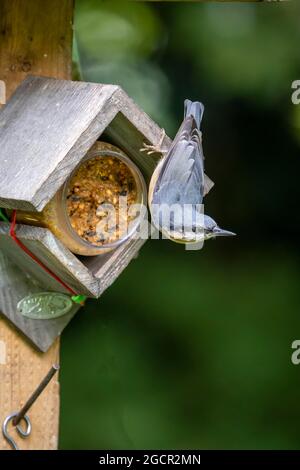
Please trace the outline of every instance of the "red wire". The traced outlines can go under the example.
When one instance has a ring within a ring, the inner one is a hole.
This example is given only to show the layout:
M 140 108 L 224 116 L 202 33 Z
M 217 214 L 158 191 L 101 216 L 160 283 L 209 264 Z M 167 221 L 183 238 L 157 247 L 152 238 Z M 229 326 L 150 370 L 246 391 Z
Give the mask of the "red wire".
M 61 279 L 52 271 L 40 260 L 18 239 L 15 232 L 16 222 L 16 215 L 17 211 L 13 209 L 13 213 L 10 228 L 10 235 L 19 247 L 28 255 L 42 268 L 59 283 L 67 290 L 73 295 L 77 296 L 78 294 Z

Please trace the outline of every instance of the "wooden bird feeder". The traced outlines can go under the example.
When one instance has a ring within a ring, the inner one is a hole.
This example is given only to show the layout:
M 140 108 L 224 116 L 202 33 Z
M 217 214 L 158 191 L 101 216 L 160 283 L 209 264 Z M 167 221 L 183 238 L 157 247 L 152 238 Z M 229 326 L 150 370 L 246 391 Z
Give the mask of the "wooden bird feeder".
M 147 182 L 156 165 L 156 159 L 140 152 L 143 142 L 158 143 L 162 131 L 129 97 L 119 86 L 96 84 L 30 76 L 22 82 L 6 105 L 0 112 L 0 140 L 1 146 L 0 169 L 0 207 L 40 212 L 66 181 L 72 172 L 99 138 L 119 147 L 138 166 Z M 76 256 L 46 228 L 17 224 L 17 238 L 53 272 L 78 293 L 93 298 L 98 298 L 137 254 L 145 239 L 131 239 L 108 254 L 90 257 Z M 17 303 L 28 293 L 43 291 L 67 292 L 64 288 L 20 248 L 9 235 L 10 223 L 0 222 L 0 246 L 11 260 L 29 276 L 28 281 L 17 282 L 11 286 L 14 302 L 0 304 L 0 309 L 41 351 L 46 351 L 78 309 L 77 305 L 66 315 L 56 319 L 46 320 L 33 320 L 22 316 L 17 310 Z M 170 141 L 166 136 L 164 145 L 169 145 Z

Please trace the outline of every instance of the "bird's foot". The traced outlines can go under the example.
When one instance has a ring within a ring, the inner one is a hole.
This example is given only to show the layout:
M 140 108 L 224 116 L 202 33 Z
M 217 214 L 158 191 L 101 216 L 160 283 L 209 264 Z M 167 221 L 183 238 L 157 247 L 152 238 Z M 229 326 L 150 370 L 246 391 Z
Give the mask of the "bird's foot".
M 164 155 L 166 152 L 167 154 L 167 150 L 162 148 L 164 139 L 166 135 L 166 133 L 164 129 L 162 129 L 162 131 L 160 139 L 157 145 L 154 145 L 143 143 L 143 147 L 140 150 L 140 152 L 146 152 L 148 156 L 149 155 L 156 153 Z

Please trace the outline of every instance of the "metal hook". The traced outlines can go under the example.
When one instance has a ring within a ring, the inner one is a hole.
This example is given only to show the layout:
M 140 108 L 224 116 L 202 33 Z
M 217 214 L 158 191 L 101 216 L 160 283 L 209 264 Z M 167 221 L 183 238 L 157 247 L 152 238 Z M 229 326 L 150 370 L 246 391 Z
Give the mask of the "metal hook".
M 17 444 L 14 439 L 10 436 L 7 429 L 8 427 L 9 422 L 15 418 L 19 413 L 15 412 L 6 417 L 6 418 L 3 423 L 2 427 L 2 431 L 3 435 L 5 438 L 9 443 L 14 450 L 20 450 Z M 30 435 L 31 431 L 31 423 L 29 418 L 26 414 L 21 419 L 25 421 L 26 427 L 25 431 L 22 429 L 21 424 L 17 424 L 16 427 L 18 433 L 22 438 L 26 438 Z
M 20 450 L 14 439 L 10 436 L 7 430 L 8 424 L 12 419 L 12 423 L 17 429 L 18 434 L 23 438 L 29 437 L 32 428 L 30 419 L 26 413 L 31 407 L 48 384 L 52 378 L 59 369 L 59 364 L 53 364 L 51 368 L 47 374 L 43 379 L 39 385 L 26 402 L 23 406 L 20 411 L 13 413 L 6 417 L 3 423 L 2 428 L 2 432 L 5 439 L 10 443 L 11 447 L 15 450 Z M 24 431 L 20 424 L 23 419 L 26 425 L 26 429 Z

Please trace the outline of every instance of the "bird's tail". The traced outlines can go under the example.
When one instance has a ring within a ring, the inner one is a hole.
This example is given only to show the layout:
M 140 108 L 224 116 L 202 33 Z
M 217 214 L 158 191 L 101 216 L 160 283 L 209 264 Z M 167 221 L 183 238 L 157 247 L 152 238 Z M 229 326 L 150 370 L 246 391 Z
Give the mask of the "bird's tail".
M 191 100 L 187 99 L 186 99 L 184 103 L 184 117 L 193 116 L 196 122 L 198 128 L 200 129 L 200 126 L 202 118 L 204 111 L 204 105 L 201 103 L 197 101 L 193 102 Z

